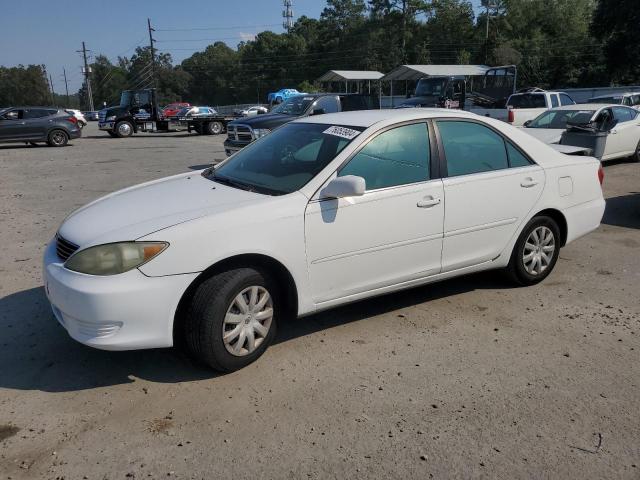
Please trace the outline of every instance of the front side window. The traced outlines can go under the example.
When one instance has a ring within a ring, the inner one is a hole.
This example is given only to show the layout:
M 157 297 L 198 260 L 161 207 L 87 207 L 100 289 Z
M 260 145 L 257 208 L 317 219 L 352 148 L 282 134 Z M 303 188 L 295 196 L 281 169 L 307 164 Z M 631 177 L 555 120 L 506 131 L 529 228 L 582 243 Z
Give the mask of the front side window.
M 463 121 L 436 121 L 439 131 L 446 157 L 448 176 L 456 176 L 505 169 L 509 166 L 506 148 L 502 137 L 487 127 L 476 123 Z
M 360 127 L 348 127 L 311 123 L 294 123 L 284 125 L 244 148 L 227 161 L 218 167 L 205 170 L 203 176 L 213 181 L 229 185 L 233 187 L 270 195 L 281 195 L 296 191 L 303 187 L 333 160 L 364 129 Z
M 272 113 L 276 113 L 290 115 L 299 116 L 303 114 L 309 107 L 314 101 L 316 97 L 312 97 L 308 96 L 299 95 L 288 99 L 272 110 Z
M 559 101 L 557 96 L 553 94 L 553 95 L 550 96 L 551 100 L 551 105 L 552 107 L 556 107 L 559 106 Z
M 9 120 L 15 120 L 22 119 L 23 117 L 23 110 L 11 110 L 3 115 L 3 118 Z
M 314 110 L 319 109 L 324 110 L 324 113 L 334 113 L 339 111 L 339 106 L 338 101 L 336 97 L 321 97 L 314 106 Z
M 365 178 L 366 190 L 372 190 L 389 187 L 404 185 L 428 180 L 430 175 L 429 167 L 430 157 L 428 130 L 425 122 L 398 127 L 387 131 L 380 134 L 367 143 L 338 173 L 339 176 L 353 175 Z

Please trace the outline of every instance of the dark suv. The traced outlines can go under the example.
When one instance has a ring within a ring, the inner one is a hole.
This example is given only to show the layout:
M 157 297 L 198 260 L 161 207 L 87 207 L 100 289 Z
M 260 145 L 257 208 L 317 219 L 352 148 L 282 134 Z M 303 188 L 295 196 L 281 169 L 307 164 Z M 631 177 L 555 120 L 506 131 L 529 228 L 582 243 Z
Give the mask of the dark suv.
M 23 142 L 33 144 L 40 142 L 45 142 L 50 146 L 58 147 L 65 146 L 70 139 L 81 137 L 81 131 L 76 117 L 62 109 L 51 107 L 12 107 L 8 108 L 0 108 L 0 142 Z
M 269 113 L 238 119 L 227 124 L 227 138 L 224 143 L 225 151 L 228 156 L 234 153 L 255 140 L 266 135 L 276 128 L 291 121 L 305 116 L 356 110 L 368 110 L 377 107 L 375 97 L 357 94 L 322 93 L 320 94 L 307 94 L 295 96 L 290 98 L 276 107 Z

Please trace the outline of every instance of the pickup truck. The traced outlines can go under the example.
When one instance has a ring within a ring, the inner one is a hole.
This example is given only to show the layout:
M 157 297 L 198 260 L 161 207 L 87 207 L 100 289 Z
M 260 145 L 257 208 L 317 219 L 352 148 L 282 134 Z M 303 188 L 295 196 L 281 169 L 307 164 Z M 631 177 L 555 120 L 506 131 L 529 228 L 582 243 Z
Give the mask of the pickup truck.
M 532 120 L 542 113 L 551 108 L 561 106 L 572 105 L 576 103 L 570 96 L 563 92 L 547 91 L 538 88 L 534 88 L 512 94 L 507 101 L 507 122 L 515 126 L 523 126 L 527 121 Z
M 272 130 L 298 118 L 319 114 L 358 110 L 367 110 L 380 107 L 376 100 L 370 96 L 355 94 L 321 93 L 323 94 L 308 94 L 295 96 L 275 107 L 270 113 L 246 117 L 229 122 L 226 127 L 227 133 L 227 138 L 224 143 L 225 152 L 228 157 L 257 139 L 269 134 Z

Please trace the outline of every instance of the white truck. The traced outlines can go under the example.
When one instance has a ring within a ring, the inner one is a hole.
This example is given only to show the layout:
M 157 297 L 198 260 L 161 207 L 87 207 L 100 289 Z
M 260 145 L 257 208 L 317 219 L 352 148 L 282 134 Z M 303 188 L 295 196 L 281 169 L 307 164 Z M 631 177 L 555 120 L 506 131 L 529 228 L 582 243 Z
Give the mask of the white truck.
M 507 101 L 507 122 L 515 126 L 522 126 L 528 121 L 532 120 L 545 111 L 551 108 L 568 105 L 577 104 L 569 95 L 563 92 L 552 91 L 548 91 L 538 88 L 528 88 L 530 89 L 521 90 L 511 95 Z

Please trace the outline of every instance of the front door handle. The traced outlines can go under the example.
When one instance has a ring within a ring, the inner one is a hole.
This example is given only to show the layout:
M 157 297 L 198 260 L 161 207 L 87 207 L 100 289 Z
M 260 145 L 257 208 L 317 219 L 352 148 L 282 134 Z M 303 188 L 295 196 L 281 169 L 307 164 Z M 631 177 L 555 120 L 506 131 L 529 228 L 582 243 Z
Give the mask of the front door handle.
M 534 186 L 538 184 L 539 183 L 530 177 L 529 177 L 525 179 L 520 183 L 521 187 L 525 188 L 529 188 Z
M 417 207 L 422 208 L 429 208 L 437 205 L 440 204 L 441 200 L 440 198 L 428 196 L 429 197 L 425 197 L 417 203 Z

